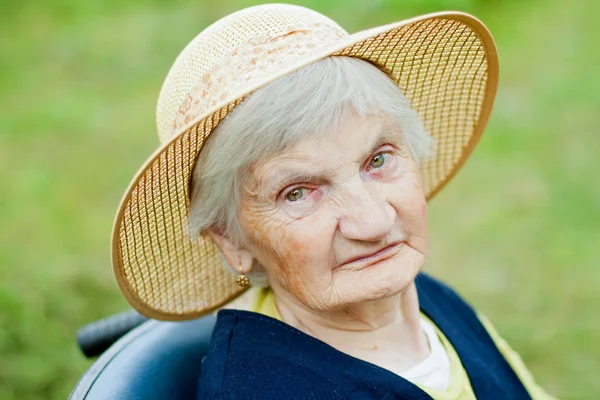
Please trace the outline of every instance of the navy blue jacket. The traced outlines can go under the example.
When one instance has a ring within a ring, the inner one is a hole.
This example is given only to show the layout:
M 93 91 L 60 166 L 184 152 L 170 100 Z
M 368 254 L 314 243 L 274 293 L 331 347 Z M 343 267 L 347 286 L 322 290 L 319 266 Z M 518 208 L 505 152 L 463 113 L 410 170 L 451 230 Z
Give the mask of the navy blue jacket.
M 278 320 L 253 312 L 230 310 L 221 310 L 218 315 L 210 349 L 203 361 L 198 396 L 200 400 L 251 399 L 303 399 L 328 400 L 371 399 L 375 400 L 390 399 L 431 400 L 430 396 L 418 387 L 396 374 L 375 365 L 350 356 Z M 455 348 L 465 368 L 477 399 L 510 400 L 531 399 L 523 385 L 497 348 L 472 308 L 447 286 L 425 274 L 420 274 L 416 281 L 421 310 L 438 326 Z

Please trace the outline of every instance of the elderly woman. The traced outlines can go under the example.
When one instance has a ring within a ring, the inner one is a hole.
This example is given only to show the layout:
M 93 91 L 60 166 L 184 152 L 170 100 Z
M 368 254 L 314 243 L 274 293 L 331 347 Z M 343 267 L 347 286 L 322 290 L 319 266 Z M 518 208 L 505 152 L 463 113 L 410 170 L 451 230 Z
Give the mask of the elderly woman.
M 253 304 L 250 310 L 219 310 L 209 352 L 202 363 L 198 399 L 549 399 L 536 384 L 521 361 L 488 322 L 447 286 L 421 272 L 428 255 L 427 200 L 455 174 L 475 146 L 489 115 L 497 81 L 497 60 L 493 42 L 484 26 L 471 16 L 457 13 L 433 14 L 351 35 L 327 18 L 304 8 L 279 4 L 250 8 L 224 18 L 202 32 L 180 55 L 165 81 L 158 104 L 158 126 L 163 145 L 138 173 L 124 199 L 114 227 L 113 260 L 118 283 L 133 306 L 150 317 L 173 320 L 198 317 L 225 306 L 252 285 Z

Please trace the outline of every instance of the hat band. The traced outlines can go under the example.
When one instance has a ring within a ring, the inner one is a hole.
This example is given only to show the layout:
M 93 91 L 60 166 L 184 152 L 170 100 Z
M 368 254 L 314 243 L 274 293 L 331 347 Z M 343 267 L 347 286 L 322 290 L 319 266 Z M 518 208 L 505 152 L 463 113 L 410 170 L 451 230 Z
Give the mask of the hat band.
M 259 35 L 242 44 L 221 59 L 215 66 L 205 73 L 199 83 L 189 91 L 178 111 L 168 138 L 178 133 L 185 127 L 226 100 L 239 97 L 259 82 L 263 83 L 273 77 L 275 72 L 280 71 L 287 66 L 297 63 L 311 53 L 316 53 L 320 49 L 335 42 L 348 35 L 345 31 L 337 26 L 318 24 L 291 26 L 281 34 L 275 36 Z

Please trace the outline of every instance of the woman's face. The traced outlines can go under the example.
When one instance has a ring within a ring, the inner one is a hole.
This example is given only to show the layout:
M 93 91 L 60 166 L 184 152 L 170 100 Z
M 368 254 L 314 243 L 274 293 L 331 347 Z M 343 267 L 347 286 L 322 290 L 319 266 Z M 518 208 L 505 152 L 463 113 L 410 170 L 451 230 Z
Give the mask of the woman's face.
M 400 130 L 391 120 L 378 117 L 362 118 L 353 115 L 336 129 L 328 132 L 320 139 L 307 139 L 272 158 L 253 165 L 250 180 L 243 196 L 240 221 L 249 241 L 248 250 L 265 268 L 270 283 L 276 292 L 290 294 L 310 309 L 324 311 L 359 302 L 387 297 L 399 293 L 411 283 L 426 260 L 428 239 L 427 210 L 418 167 L 403 143 Z

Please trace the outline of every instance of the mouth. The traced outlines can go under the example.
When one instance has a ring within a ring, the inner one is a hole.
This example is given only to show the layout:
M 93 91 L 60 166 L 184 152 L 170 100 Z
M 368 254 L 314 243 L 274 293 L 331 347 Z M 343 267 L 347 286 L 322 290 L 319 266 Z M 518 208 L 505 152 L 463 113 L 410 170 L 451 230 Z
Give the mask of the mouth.
M 403 241 L 393 243 L 374 253 L 361 255 L 353 258 L 339 265 L 335 269 L 344 269 L 361 270 L 389 259 L 397 255 L 401 248 L 406 244 Z

